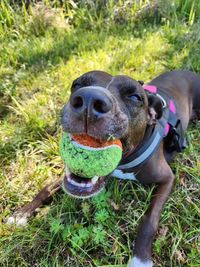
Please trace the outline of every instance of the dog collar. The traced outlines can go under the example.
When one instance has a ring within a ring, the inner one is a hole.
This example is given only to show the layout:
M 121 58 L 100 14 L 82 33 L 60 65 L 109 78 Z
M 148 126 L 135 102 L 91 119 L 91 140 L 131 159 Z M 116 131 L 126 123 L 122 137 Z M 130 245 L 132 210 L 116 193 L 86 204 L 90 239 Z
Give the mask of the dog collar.
M 149 93 L 154 94 L 161 99 L 163 107 L 163 115 L 158 121 L 151 134 L 146 140 L 144 136 L 144 141 L 136 147 L 136 149 L 132 151 L 129 155 L 121 160 L 116 170 L 120 170 L 124 172 L 131 172 L 136 167 L 143 165 L 154 153 L 158 148 L 163 138 L 168 142 L 168 150 L 173 151 L 177 151 L 179 152 L 186 147 L 186 144 L 184 136 L 180 119 L 176 116 L 176 105 L 173 99 L 164 92 L 159 88 L 153 85 L 143 85 L 143 88 Z

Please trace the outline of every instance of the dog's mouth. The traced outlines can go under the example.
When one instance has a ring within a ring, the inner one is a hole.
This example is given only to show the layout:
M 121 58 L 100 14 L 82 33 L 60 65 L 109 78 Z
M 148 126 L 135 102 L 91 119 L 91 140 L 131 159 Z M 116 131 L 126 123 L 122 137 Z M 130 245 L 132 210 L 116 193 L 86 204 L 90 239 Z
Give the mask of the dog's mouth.
M 67 169 L 66 170 L 66 174 L 64 178 L 63 184 L 63 188 L 66 193 L 74 197 L 79 198 L 88 198 L 96 195 L 102 191 L 104 189 L 105 185 L 105 178 L 107 177 L 102 177 L 94 176 L 92 179 L 86 178 L 81 177 L 72 173 Z
M 84 199 L 85 198 L 89 198 L 98 194 L 105 188 L 106 183 L 106 179 L 110 176 L 112 176 L 112 173 L 109 174 L 105 176 L 98 176 L 96 175 L 92 178 L 90 178 L 82 177 L 70 171 L 68 167 L 66 165 L 66 173 L 63 182 L 63 188 L 66 193 L 72 197 Z M 124 148 L 126 144 L 126 138 L 121 137 L 123 138 L 118 139 L 122 142 L 122 147 Z M 126 156 L 127 152 L 128 151 L 124 150 L 122 155 L 124 155 L 122 157 Z

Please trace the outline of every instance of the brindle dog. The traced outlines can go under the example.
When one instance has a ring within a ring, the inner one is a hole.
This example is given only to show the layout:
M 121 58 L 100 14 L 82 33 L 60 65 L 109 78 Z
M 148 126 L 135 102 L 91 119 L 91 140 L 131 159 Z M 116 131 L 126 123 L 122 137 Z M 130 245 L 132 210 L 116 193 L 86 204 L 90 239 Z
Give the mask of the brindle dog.
M 162 115 L 162 101 L 158 96 L 146 92 L 140 82 L 123 75 L 113 76 L 107 73 L 100 71 L 94 71 L 84 74 L 73 82 L 71 90 L 71 96 L 69 102 L 64 106 L 61 119 L 63 130 L 73 134 L 87 134 L 97 139 L 106 140 L 111 137 L 119 138 L 122 141 L 124 156 L 131 152 L 136 145 L 140 144 L 151 132 Z M 142 183 L 147 184 L 155 183 L 157 186 L 152 197 L 151 203 L 139 226 L 134 248 L 134 256 L 128 266 L 135 267 L 147 267 L 154 266 L 151 257 L 152 243 L 157 230 L 161 211 L 173 187 L 174 181 L 174 175 L 168 163 L 174 158 L 175 153 L 166 149 L 165 137 L 155 152 L 144 164 L 137 166 L 133 169 L 137 180 Z M 200 76 L 189 71 L 171 71 L 163 74 L 152 80 L 149 84 L 161 88 L 166 93 L 172 97 L 177 107 L 176 116 L 181 120 L 183 132 L 186 131 L 190 119 L 196 118 L 200 111 Z M 12 217 L 8 219 L 8 223 L 15 222 L 19 224 L 25 224 L 27 220 L 40 205 L 56 191 L 60 188 L 61 183 L 61 179 L 42 189 L 31 203 L 15 213 Z M 65 190 L 76 197 L 89 197 L 95 194 L 103 188 L 105 184 L 105 177 L 101 177 L 96 182 L 92 188 L 79 188 L 78 183 L 81 183 L 81 177 L 77 177 L 73 176 L 76 181 L 72 186 L 65 176 L 64 184 Z

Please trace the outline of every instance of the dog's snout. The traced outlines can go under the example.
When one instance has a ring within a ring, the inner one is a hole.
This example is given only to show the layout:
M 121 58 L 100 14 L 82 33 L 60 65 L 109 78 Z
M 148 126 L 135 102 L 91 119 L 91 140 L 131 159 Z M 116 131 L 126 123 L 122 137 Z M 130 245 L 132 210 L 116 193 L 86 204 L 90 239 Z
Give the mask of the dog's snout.
M 87 115 L 89 118 L 96 119 L 103 116 L 107 113 L 112 109 L 112 101 L 109 95 L 105 93 L 101 90 L 99 90 L 91 88 L 87 89 L 86 88 L 84 89 L 80 89 L 72 95 L 71 99 L 70 100 L 70 104 L 73 111 L 79 116 L 83 117 Z
M 95 99 L 93 103 L 92 107 L 94 110 L 94 112 L 105 113 L 109 112 L 111 108 L 111 103 L 108 98 L 103 98 L 105 99 Z
M 77 110 L 80 109 L 82 109 L 84 104 L 82 96 L 76 96 L 72 98 L 70 102 L 72 107 Z

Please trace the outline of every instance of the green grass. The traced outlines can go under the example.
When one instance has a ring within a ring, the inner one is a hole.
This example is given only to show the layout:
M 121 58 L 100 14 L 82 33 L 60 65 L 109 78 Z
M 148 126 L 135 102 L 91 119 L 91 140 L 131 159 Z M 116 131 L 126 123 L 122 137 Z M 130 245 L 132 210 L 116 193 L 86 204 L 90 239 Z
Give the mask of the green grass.
M 84 72 L 96 69 L 104 70 L 113 74 L 125 74 L 137 79 L 147 81 L 165 71 L 176 69 L 189 69 L 200 73 L 199 22 L 200 6 L 199 1 L 159 1 L 159 8 L 156 14 L 149 12 L 138 15 L 138 11 L 143 10 L 148 1 L 129 7 L 126 1 L 108 1 L 106 9 L 99 0 L 96 5 L 71 3 L 60 7 L 59 2 L 54 1 L 54 6 L 60 9 L 52 9 L 50 0 L 40 10 L 40 14 L 33 5 L 28 12 L 24 6 L 9 5 L 7 0 L 0 2 L 0 173 L 0 236 L 0 266 L 78 266 L 124 267 L 131 256 L 132 243 L 135 237 L 138 224 L 149 204 L 153 187 L 145 187 L 133 182 L 126 182 L 110 179 L 104 192 L 94 199 L 84 201 L 73 199 L 64 194 L 55 195 L 51 205 L 40 208 L 35 218 L 31 219 L 27 227 L 23 229 L 5 225 L 5 219 L 17 209 L 32 200 L 33 196 L 46 184 L 63 175 L 63 165 L 58 150 L 58 141 L 61 135 L 60 118 L 60 110 L 69 97 L 69 91 L 72 81 Z M 176 267 L 181 266 L 196 267 L 200 265 L 200 230 L 199 215 L 200 147 L 199 142 L 200 122 L 190 125 L 188 136 L 191 145 L 173 162 L 172 167 L 177 179 L 174 190 L 162 213 L 160 225 L 154 245 L 154 258 L 155 266 Z

